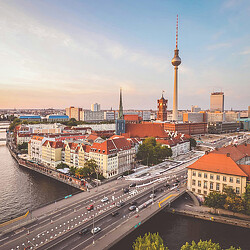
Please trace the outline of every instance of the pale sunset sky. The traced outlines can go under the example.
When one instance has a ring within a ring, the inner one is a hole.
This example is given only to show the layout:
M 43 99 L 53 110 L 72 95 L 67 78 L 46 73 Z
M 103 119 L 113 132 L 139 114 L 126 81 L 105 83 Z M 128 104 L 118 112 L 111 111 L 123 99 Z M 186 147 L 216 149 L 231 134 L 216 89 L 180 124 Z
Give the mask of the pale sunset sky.
M 175 42 L 176 14 L 179 14 L 179 54 L 183 62 L 179 67 L 179 109 L 190 109 L 192 104 L 208 110 L 211 91 L 225 91 L 225 109 L 246 109 L 250 102 L 250 0 L 211 0 L 207 1 L 173 0 L 0 0 L 0 108 L 64 108 L 70 106 L 90 108 L 91 103 L 99 102 L 102 109 L 119 108 L 119 87 L 123 88 L 124 109 L 156 109 L 157 100 L 161 95 L 163 89 L 169 102 L 169 109 L 172 109 L 173 92 L 173 67 L 170 62 L 174 54 Z

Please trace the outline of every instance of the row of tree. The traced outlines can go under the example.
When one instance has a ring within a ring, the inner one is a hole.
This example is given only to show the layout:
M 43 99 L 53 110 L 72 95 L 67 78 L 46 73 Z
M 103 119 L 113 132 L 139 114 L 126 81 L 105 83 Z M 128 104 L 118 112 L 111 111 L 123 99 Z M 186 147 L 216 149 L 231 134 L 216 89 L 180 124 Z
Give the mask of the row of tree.
M 136 157 L 143 165 L 152 165 L 157 164 L 163 161 L 165 158 L 173 156 L 172 155 L 172 151 L 170 147 L 164 146 L 157 142 L 155 138 L 153 137 L 149 137 L 148 139 L 147 137 L 139 147 Z
M 236 194 L 233 188 L 229 187 L 224 188 L 222 193 L 214 191 L 209 193 L 209 194 L 206 198 L 205 196 L 205 200 L 204 204 L 209 207 L 214 208 L 216 213 L 216 209 L 221 208 L 229 210 L 234 212 L 245 213 L 249 215 L 250 215 L 250 184 L 247 184 L 246 188 L 246 192 L 242 195 L 242 197 Z
M 84 164 L 84 167 L 78 167 L 80 168 L 74 167 L 69 167 L 67 164 L 63 163 L 58 164 L 56 168 L 58 169 L 69 168 L 69 173 L 72 175 L 79 176 L 85 178 L 97 178 L 97 174 L 98 175 L 98 179 L 100 180 L 104 179 L 103 175 L 100 172 L 97 164 L 95 160 L 93 159 L 89 159 L 91 160 L 87 160 Z
M 164 245 L 163 239 L 160 237 L 158 233 L 146 233 L 143 237 L 139 236 L 135 241 L 133 244 L 133 249 L 136 250 L 166 250 L 170 249 L 168 247 Z M 211 240 L 207 241 L 203 241 L 201 240 L 197 243 L 193 241 L 192 242 L 191 244 L 189 243 L 188 242 L 181 247 L 181 250 L 206 250 L 210 249 L 217 250 L 222 250 L 222 247 L 217 243 L 212 242 Z M 242 248 L 236 248 L 232 246 L 226 250 L 239 250 Z

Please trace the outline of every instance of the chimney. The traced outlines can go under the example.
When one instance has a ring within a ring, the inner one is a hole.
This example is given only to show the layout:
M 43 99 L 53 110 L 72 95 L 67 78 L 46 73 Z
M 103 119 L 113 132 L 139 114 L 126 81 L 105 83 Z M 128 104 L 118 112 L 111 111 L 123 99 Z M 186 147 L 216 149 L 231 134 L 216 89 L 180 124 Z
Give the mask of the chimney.
M 215 150 L 218 151 L 218 148 L 216 146 Z
M 227 153 L 226 156 L 229 157 L 230 157 L 230 153 Z
M 209 153 L 209 151 L 205 151 L 205 154 L 208 155 Z

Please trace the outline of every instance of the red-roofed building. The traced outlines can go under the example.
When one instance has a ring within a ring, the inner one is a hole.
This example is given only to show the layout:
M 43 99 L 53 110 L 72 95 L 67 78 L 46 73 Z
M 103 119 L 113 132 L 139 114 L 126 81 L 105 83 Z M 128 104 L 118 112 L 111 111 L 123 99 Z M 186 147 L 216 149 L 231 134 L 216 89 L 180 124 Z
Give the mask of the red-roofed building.
M 122 136 L 115 135 L 107 140 L 101 143 L 94 143 L 91 147 L 89 154 L 89 159 L 94 159 L 97 163 L 101 171 L 105 178 L 110 178 L 114 176 L 122 173 L 131 169 L 134 163 L 136 150 L 135 146 L 136 142 L 135 141 L 131 142 L 132 141 Z
M 233 156 L 229 153 L 222 153 L 221 150 L 219 154 L 214 151 L 206 154 L 188 167 L 188 189 L 194 192 L 194 193 L 206 196 L 212 191 L 217 191 L 222 192 L 224 187 L 228 186 L 233 188 L 237 194 L 242 195 L 245 191 L 246 185 L 249 180 L 250 172 L 250 165 L 241 165 L 236 162 L 240 160 L 234 149 L 230 148 L 232 154 L 233 151 Z
M 138 122 L 142 121 L 142 118 L 137 114 L 126 114 L 124 115 L 124 119 L 127 125 L 129 123 L 135 124 L 140 123 Z

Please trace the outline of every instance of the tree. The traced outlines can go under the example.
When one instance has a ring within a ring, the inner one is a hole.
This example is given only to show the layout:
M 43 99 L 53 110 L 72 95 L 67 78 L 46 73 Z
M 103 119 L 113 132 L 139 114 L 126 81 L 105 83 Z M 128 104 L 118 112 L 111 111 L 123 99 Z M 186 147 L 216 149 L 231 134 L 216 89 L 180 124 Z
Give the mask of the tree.
M 66 164 L 62 162 L 60 163 L 56 166 L 56 169 L 61 169 L 68 168 L 70 167 Z
M 167 250 L 168 248 L 164 246 L 162 238 L 160 237 L 158 233 L 149 233 L 151 232 L 147 233 L 142 237 L 140 235 L 135 241 L 133 244 L 133 249 L 136 250 L 157 250 Z
M 69 168 L 69 172 L 71 175 L 75 175 L 77 168 L 73 166 L 72 166 L 70 167 Z
M 171 157 L 172 155 L 172 150 L 166 146 L 163 146 L 159 143 L 157 143 L 155 138 L 153 137 L 149 137 L 148 139 L 147 137 L 139 147 L 137 155 L 137 160 L 140 160 L 143 165 L 148 165 L 157 164 L 167 157 Z
M 244 204 L 243 200 L 240 196 L 234 195 L 236 196 L 227 196 L 225 200 L 224 208 L 230 210 L 234 212 L 240 212 L 244 211 Z
M 217 208 L 221 208 L 223 207 L 225 203 L 226 195 L 224 194 L 222 194 L 216 191 L 212 191 L 214 192 L 210 192 L 208 196 L 205 197 L 205 201 L 204 203 L 206 206 L 214 208 L 215 211 L 215 213 Z
M 187 242 L 186 244 L 181 247 L 181 250 L 206 250 L 210 249 L 217 250 L 222 250 L 221 245 L 220 247 L 219 243 L 213 243 L 210 238 L 210 240 L 208 241 L 203 241 L 201 240 L 197 243 L 196 244 L 193 240 L 191 245 Z M 226 250 L 240 250 L 240 248 L 236 248 L 232 246 Z
M 14 131 L 15 127 L 20 124 L 21 124 L 21 120 L 17 118 L 16 117 L 10 125 L 9 128 L 10 131 Z
M 250 215 L 250 184 L 247 184 L 245 193 L 243 194 L 244 208 L 246 214 Z
M 192 147 L 196 147 L 197 143 L 195 139 L 191 137 L 189 140 L 190 142 L 190 150 L 191 148 Z

